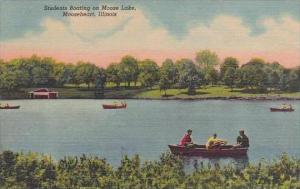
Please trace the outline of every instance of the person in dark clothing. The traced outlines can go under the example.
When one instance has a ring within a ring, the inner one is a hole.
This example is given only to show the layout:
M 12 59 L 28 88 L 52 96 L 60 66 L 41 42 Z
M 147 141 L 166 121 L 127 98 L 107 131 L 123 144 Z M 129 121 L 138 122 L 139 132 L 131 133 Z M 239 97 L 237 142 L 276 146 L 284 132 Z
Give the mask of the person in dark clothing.
M 237 138 L 237 143 L 236 147 L 240 147 L 247 148 L 251 145 L 249 145 L 249 140 L 247 136 L 245 135 L 244 130 L 240 130 L 239 132 L 239 136 Z

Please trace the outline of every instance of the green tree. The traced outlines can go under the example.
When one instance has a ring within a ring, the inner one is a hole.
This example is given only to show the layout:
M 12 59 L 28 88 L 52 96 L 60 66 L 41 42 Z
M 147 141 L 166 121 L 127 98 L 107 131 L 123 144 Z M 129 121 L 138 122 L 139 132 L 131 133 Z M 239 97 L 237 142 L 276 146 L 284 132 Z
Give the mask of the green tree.
M 96 77 L 95 82 L 95 96 L 98 98 L 103 98 L 104 96 L 104 88 L 107 80 L 107 76 L 105 70 L 102 68 L 100 68 Z
M 48 57 L 44 58 L 42 58 L 35 56 L 33 56 L 28 60 L 30 64 L 33 64 L 33 67 L 31 71 L 33 73 L 31 73 L 33 77 L 33 85 L 36 86 L 44 86 L 49 85 L 50 81 L 54 78 L 51 77 L 53 70 L 53 66 L 55 62 L 52 58 Z
M 4 72 L 3 71 L 5 64 L 4 60 L 0 59 L 0 74 Z
M 76 68 L 76 74 L 75 76 L 80 83 L 84 83 L 87 84 L 88 88 L 89 90 L 90 88 L 90 84 L 94 82 L 99 72 L 99 68 L 95 65 L 87 62 L 78 62 Z
M 279 83 L 280 79 L 280 77 L 278 73 L 279 72 L 273 71 L 272 71 L 270 75 L 270 84 L 272 88 L 278 88 Z
M 159 68 L 157 64 L 152 60 L 148 59 L 145 60 L 140 62 L 139 65 L 139 72 L 138 81 L 140 81 L 141 85 L 145 87 L 152 87 L 159 79 Z
M 237 74 L 236 73 L 236 69 L 233 68 L 233 67 L 230 67 L 226 68 L 226 70 L 224 76 L 224 81 L 225 85 L 229 86 L 231 89 L 232 90 L 235 83 Z
M 120 75 L 120 71 L 119 64 L 114 63 L 110 64 L 106 69 L 107 79 L 108 82 L 112 82 L 116 84 L 116 85 L 118 89 L 122 80 L 121 76 Z
M 265 65 L 264 60 L 257 58 L 253 58 L 255 59 L 252 59 L 247 63 L 242 66 L 239 72 L 239 77 L 240 85 L 243 87 L 254 89 L 255 88 L 260 91 L 266 90 L 267 89 L 268 77 L 264 70 Z
M 267 75 L 267 84 L 270 90 L 275 90 L 279 88 L 280 76 L 284 69 L 278 62 L 274 62 L 270 64 L 265 64 L 264 67 L 264 71 Z
M 160 90 L 164 90 L 165 96 L 167 95 L 166 90 L 167 92 L 167 89 L 171 88 L 171 86 L 175 84 L 178 79 L 178 71 L 176 67 L 171 59 L 166 59 L 162 64 L 162 65 L 160 68 L 160 77 L 159 84 Z
M 218 80 L 219 76 L 218 78 L 219 75 L 217 70 L 213 68 L 209 68 L 211 69 L 206 70 L 204 74 L 205 74 L 204 76 L 205 84 L 209 84 L 210 83 L 212 85 L 216 84 Z
M 300 89 L 300 67 L 297 67 L 299 68 L 292 69 L 289 74 L 288 81 L 288 90 L 294 92 L 299 91 Z
M 203 70 L 208 70 L 215 67 L 215 66 L 219 64 L 219 59 L 216 53 L 209 50 L 204 50 L 196 53 L 196 61 L 200 66 Z
M 227 69 L 230 68 L 234 68 L 232 69 L 237 70 L 239 67 L 239 63 L 237 59 L 233 57 L 226 57 L 224 61 L 220 66 L 220 79 L 224 81 L 224 77 Z
M 11 60 L 8 64 L 13 66 L 15 69 L 19 71 L 20 77 L 22 79 L 21 84 L 24 87 L 32 87 L 33 85 L 33 78 L 34 78 L 32 70 L 33 70 L 34 66 L 34 64 L 29 60 L 33 57 L 29 58 L 23 58 L 15 59 Z
M 137 61 L 134 57 L 130 56 L 126 56 L 124 57 L 123 57 L 119 66 L 120 71 L 119 72 L 121 77 L 124 82 L 126 82 L 128 87 L 130 87 L 130 83 L 134 81 L 135 82 L 136 82 L 139 74 L 139 70 Z
M 285 69 L 281 72 L 280 73 L 279 78 L 280 76 L 279 85 L 279 89 L 285 91 L 283 90 L 288 90 L 288 86 L 289 76 L 290 70 L 286 69 Z
M 71 79 L 72 73 L 70 72 L 72 72 L 71 68 L 67 66 L 63 63 L 57 63 L 59 64 L 54 64 L 53 71 L 53 77 L 55 81 L 55 85 L 60 87 L 64 86 L 64 84 L 68 83 Z
M 188 88 L 188 94 L 190 95 L 195 94 L 196 91 L 195 90 L 197 86 L 200 82 L 200 75 L 195 64 L 194 64 L 192 60 L 188 59 L 182 59 L 176 62 L 176 66 L 178 70 L 179 76 L 179 86 L 182 88 Z
M 256 68 L 262 68 L 260 69 L 264 68 L 265 64 L 266 66 L 266 62 L 261 58 L 252 58 L 250 61 L 243 65 L 243 67 L 246 66 L 252 66 Z
M 171 85 L 169 80 L 168 79 L 168 74 L 167 76 L 166 72 L 162 72 L 164 73 L 160 73 L 160 75 L 159 86 L 160 90 L 164 90 L 164 96 L 167 96 L 167 92 L 166 94 L 167 89 L 169 89 Z
M 2 73 L 0 75 L 0 88 L 5 89 L 9 94 L 14 91 L 19 87 L 20 87 L 22 82 L 22 78 L 20 78 L 21 74 L 20 75 L 20 71 L 16 70 L 12 65 L 6 65 L 1 67 L 2 71 L 1 69 Z
M 219 59 L 216 53 L 209 50 L 203 50 L 196 53 L 196 61 L 201 69 L 203 71 L 201 71 L 204 77 L 204 84 L 208 84 L 210 83 L 212 84 L 216 82 L 217 78 L 217 71 L 215 70 L 215 66 L 219 64 Z
M 70 79 L 68 83 L 75 84 L 77 87 L 80 83 L 80 82 L 77 77 L 76 75 L 77 71 L 78 65 L 71 64 L 67 64 L 66 67 L 70 72 Z

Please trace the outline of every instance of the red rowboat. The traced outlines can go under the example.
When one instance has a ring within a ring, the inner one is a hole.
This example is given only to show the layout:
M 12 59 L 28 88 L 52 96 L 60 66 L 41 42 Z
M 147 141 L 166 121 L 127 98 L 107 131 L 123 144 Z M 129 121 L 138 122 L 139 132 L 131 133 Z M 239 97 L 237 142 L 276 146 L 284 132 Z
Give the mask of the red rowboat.
M 174 155 L 193 156 L 212 157 L 231 157 L 246 156 L 247 154 L 248 148 L 234 148 L 234 146 L 230 145 L 225 145 L 219 148 L 211 149 L 207 149 L 205 145 L 198 145 L 195 147 L 187 147 L 175 145 L 168 145 L 171 151 Z
M 121 103 L 123 104 L 113 104 L 107 105 L 109 104 L 104 104 L 102 105 L 103 109 L 120 109 L 128 107 L 127 106 L 127 104 L 125 103 Z
M 270 108 L 270 111 L 273 112 L 292 112 L 295 110 L 292 108 Z
M 19 109 L 21 107 L 19 106 L 0 106 L 0 109 Z

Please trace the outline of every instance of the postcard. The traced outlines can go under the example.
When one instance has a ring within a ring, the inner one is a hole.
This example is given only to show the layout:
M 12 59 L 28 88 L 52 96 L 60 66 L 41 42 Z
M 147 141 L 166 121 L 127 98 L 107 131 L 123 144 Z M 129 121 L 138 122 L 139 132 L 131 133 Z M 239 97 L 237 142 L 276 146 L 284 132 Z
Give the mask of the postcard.
M 147 1 L 143 0 L 69 0 L 65 1 L 57 0 L 0 0 L 0 188 L 66 188 L 145 189 L 248 188 L 300 188 L 300 0 L 253 0 L 236 1 L 232 0 L 188 0 L 184 1 L 176 0 Z

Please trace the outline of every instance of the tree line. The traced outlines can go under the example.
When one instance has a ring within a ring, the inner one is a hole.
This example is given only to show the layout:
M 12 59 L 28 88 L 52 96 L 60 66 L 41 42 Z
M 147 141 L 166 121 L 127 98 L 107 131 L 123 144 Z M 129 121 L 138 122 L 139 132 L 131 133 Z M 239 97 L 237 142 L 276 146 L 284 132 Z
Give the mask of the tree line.
M 166 153 L 162 154 L 159 160 L 153 161 L 146 161 L 142 163 L 138 155 L 130 157 L 124 155 L 119 166 L 114 168 L 106 160 L 96 156 L 88 156 L 84 155 L 72 157 L 65 157 L 55 162 L 50 156 L 33 153 L 16 153 L 9 151 L 4 151 L 0 153 L 0 184 L 1 188 L 47 188 L 55 189 L 64 188 L 78 188 L 89 187 L 107 189 L 130 189 L 134 188 L 139 189 L 186 189 L 190 188 L 217 189 L 224 189 L 228 188 L 233 189 L 266 188 L 300 188 L 300 159 L 293 158 L 289 157 L 285 154 L 273 161 L 262 161 L 256 164 L 249 164 L 238 166 L 231 164 L 221 166 L 217 163 L 213 164 L 206 164 L 196 161 L 193 164 L 194 169 L 188 173 L 185 171 L 183 159 L 179 157 Z
M 132 56 L 124 56 L 119 63 L 112 63 L 105 68 L 101 68 L 89 62 L 80 61 L 75 64 L 67 64 L 62 62 L 58 62 L 53 59 L 48 57 L 42 58 L 35 55 L 29 58 L 19 58 L 6 62 L 0 59 L 0 88 L 13 91 L 19 88 L 48 86 L 46 87 L 62 87 L 66 84 L 73 84 L 77 86 L 84 83 L 90 88 L 91 85 L 100 88 L 104 88 L 107 83 L 113 83 L 117 89 L 123 83 L 128 88 L 138 83 L 145 88 L 150 88 L 157 86 L 166 93 L 167 89 L 173 88 L 188 89 L 188 94 L 194 94 L 196 89 L 202 86 L 211 85 L 225 85 L 233 89 L 234 87 L 243 88 L 259 92 L 266 92 L 274 90 L 289 91 L 300 91 L 300 66 L 289 69 L 284 67 L 277 62 L 269 63 L 260 58 L 253 58 L 242 65 L 235 57 L 226 57 L 222 63 L 216 53 L 209 50 L 204 50 L 196 53 L 195 61 L 185 58 L 175 61 L 168 59 L 162 62 L 160 67 L 155 61 L 150 59 L 138 60 Z

